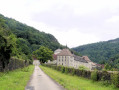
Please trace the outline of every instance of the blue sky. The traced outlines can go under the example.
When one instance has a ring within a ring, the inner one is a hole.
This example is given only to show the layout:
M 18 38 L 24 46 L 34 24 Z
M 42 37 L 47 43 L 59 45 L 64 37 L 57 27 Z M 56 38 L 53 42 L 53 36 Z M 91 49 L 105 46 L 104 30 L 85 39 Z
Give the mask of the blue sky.
M 111 39 L 118 38 L 119 36 L 119 0 L 1 0 L 0 7 L 0 13 L 8 17 L 13 18 L 21 22 L 34 27 L 39 30 L 44 32 L 53 34 L 58 40 L 61 44 L 66 45 L 66 44 L 70 47 L 75 47 L 81 45 L 102 41 L 110 40 Z

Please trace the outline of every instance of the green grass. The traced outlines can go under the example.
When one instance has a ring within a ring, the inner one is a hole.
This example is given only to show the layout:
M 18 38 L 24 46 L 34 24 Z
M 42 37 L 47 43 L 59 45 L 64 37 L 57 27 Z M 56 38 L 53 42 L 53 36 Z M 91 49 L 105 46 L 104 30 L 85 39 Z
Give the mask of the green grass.
M 26 67 L 22 69 L 18 69 L 13 71 L 9 71 L 8 73 L 0 73 L 0 90 L 25 90 L 25 86 L 26 86 L 29 79 L 30 79 L 30 75 L 31 76 L 34 69 L 34 66 L 31 65 L 31 66 Z
M 100 82 L 94 82 L 91 80 L 84 78 L 76 76 L 68 75 L 70 74 L 65 74 L 50 68 L 42 66 L 39 67 L 48 75 L 57 82 L 63 86 L 65 86 L 63 87 L 69 90 L 119 90 L 118 88 L 116 88 L 112 85 L 108 86 L 110 85 L 106 86 L 102 84 L 104 83 Z

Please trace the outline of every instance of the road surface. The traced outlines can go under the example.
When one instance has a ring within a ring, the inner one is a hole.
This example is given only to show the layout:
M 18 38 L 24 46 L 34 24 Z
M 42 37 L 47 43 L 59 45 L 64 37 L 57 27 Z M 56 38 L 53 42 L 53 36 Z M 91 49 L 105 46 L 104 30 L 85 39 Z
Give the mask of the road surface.
M 41 70 L 38 65 L 36 65 L 32 76 L 28 84 L 25 89 L 26 90 L 64 90 L 64 88 L 54 81 Z

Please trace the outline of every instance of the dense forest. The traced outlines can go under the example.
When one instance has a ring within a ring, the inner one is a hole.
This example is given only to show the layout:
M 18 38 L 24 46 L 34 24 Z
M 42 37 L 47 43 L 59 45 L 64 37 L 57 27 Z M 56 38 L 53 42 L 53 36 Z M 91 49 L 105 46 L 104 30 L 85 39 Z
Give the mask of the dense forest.
M 34 28 L 21 23 L 13 19 L 5 17 L 2 15 L 0 15 L 5 21 L 5 24 L 8 26 L 12 33 L 14 33 L 17 37 L 17 38 L 21 39 L 18 41 L 24 42 L 28 45 L 27 46 L 31 45 L 30 46 L 31 51 L 33 51 L 39 48 L 41 45 L 46 46 L 54 51 L 56 48 L 63 48 L 63 46 L 59 44 L 59 43 L 56 38 L 52 35 L 44 32 L 40 32 L 40 31 Z
M 13 19 L 5 17 L 4 16 L 0 14 L 0 18 L 4 21 L 4 25 L 8 28 L 3 30 L 9 30 L 9 32 L 11 32 L 14 36 L 15 34 L 16 40 L 16 47 L 20 53 L 21 51 L 23 56 L 21 57 L 25 57 L 26 54 L 28 58 L 31 59 L 31 53 L 36 50 L 40 48 L 42 46 L 48 47 L 49 48 L 54 51 L 54 50 L 58 48 L 62 48 L 65 46 L 60 45 L 60 44 L 54 36 L 50 34 L 44 32 L 40 32 L 40 31 L 34 28 L 21 23 Z
M 117 57 L 119 54 L 119 38 L 116 39 L 107 41 L 101 42 L 91 44 L 83 45 L 75 48 L 71 48 L 74 50 L 79 53 L 83 55 L 85 55 L 89 56 L 89 58 L 93 61 L 101 64 L 110 63 L 110 62 L 114 65 L 118 66 L 119 62 L 119 60 L 117 60 L 119 57 L 117 59 Z M 116 57 L 116 59 L 112 60 L 110 59 L 114 58 Z

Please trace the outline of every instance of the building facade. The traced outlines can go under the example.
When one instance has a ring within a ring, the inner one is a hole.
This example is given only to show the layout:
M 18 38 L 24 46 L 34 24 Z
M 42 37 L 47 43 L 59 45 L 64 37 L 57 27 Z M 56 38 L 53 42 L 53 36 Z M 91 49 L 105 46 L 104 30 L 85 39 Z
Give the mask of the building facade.
M 77 56 L 73 54 L 68 50 L 70 49 L 63 49 L 59 54 L 58 52 L 57 57 L 56 64 L 58 65 L 62 65 L 68 67 L 73 67 L 77 69 L 81 66 L 84 66 L 91 70 L 96 67 L 96 64 L 91 61 L 87 56 L 82 56 L 84 57 Z

